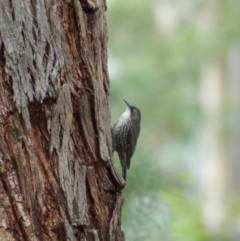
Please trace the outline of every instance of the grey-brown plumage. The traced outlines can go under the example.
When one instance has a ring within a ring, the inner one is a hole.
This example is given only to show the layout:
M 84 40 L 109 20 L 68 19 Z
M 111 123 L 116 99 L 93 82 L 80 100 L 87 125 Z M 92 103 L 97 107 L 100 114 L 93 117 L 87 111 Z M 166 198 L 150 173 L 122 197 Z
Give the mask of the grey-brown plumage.
M 113 151 L 117 151 L 121 163 L 122 169 L 122 176 L 125 181 L 126 181 L 127 177 L 127 171 L 130 167 L 130 162 L 136 147 L 137 141 L 139 135 L 140 129 L 141 114 L 138 108 L 135 107 L 128 104 L 128 102 L 124 100 L 127 105 L 126 109 L 118 119 L 116 123 L 114 125 L 112 130 L 113 140 Z

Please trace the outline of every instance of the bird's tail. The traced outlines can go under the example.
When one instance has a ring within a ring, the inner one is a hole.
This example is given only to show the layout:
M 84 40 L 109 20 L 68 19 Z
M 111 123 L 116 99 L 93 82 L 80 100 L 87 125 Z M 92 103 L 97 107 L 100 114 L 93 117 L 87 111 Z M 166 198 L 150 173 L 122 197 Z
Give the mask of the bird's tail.
M 126 183 L 127 179 L 127 166 L 126 165 L 122 167 L 122 176 Z

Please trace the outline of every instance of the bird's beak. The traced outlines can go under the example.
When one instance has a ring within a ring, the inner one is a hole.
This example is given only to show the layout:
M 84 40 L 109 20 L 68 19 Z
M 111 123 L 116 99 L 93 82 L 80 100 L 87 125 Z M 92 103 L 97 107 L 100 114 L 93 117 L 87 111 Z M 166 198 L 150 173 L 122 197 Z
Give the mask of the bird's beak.
M 131 106 L 129 104 L 125 99 L 124 101 L 130 109 Z

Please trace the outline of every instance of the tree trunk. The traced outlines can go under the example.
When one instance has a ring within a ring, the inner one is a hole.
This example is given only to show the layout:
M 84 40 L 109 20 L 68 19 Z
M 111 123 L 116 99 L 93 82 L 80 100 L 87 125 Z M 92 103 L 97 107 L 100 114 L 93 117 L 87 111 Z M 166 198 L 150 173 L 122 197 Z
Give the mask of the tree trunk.
M 105 16 L 106 6 L 105 0 L 64 0 L 0 0 L 0 7 L 0 182 L 0 240 L 104 240 L 124 240 L 124 235 L 120 226 L 121 209 L 123 202 L 123 197 L 116 192 L 123 188 L 124 182 L 115 171 L 112 162 L 110 116 L 108 102 L 109 83 L 107 65 L 107 32 Z

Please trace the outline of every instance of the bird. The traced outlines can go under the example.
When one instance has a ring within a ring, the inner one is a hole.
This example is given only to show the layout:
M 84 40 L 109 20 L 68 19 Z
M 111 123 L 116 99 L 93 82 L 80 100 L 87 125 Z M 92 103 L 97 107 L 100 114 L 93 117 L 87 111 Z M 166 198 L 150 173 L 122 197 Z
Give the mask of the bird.
M 121 163 L 122 169 L 122 176 L 126 183 L 127 179 L 127 172 L 130 167 L 130 162 L 135 150 L 140 131 L 141 114 L 140 110 L 136 107 L 132 106 L 125 100 L 124 101 L 127 106 L 125 111 L 123 112 L 114 125 L 112 129 L 113 148 L 114 149 L 112 150 L 117 152 Z

